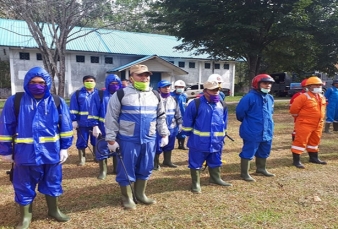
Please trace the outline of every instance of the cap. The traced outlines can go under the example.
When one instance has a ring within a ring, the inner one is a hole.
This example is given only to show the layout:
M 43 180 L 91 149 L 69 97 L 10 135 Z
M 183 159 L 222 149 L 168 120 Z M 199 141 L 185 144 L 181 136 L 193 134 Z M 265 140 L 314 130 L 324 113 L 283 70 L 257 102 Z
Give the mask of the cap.
M 153 73 L 149 71 L 147 66 L 145 65 L 135 65 L 131 67 L 130 70 L 130 74 L 135 73 L 137 74 L 146 73 L 146 72 L 150 74 L 151 76 L 152 74 Z
M 212 90 L 220 87 L 219 86 L 219 85 L 217 81 L 206 81 L 203 85 L 204 89 Z

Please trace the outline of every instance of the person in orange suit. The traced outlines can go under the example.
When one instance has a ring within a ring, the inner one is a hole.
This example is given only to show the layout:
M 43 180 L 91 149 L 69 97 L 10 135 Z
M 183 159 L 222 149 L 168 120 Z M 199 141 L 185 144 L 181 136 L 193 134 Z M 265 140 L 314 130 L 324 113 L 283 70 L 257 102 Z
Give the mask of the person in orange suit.
M 308 91 L 300 95 L 295 99 L 291 105 L 290 110 L 290 114 L 294 117 L 296 117 L 295 124 L 295 138 L 292 143 L 291 150 L 293 157 L 293 165 L 301 169 L 305 169 L 304 165 L 300 161 L 300 156 L 304 150 L 307 150 L 309 157 L 309 162 L 319 164 L 328 164 L 324 161 L 321 161 L 318 157 L 320 139 L 321 139 L 326 107 L 326 100 L 322 93 L 322 83 L 321 79 L 315 76 L 309 77 L 306 82 L 306 87 Z
M 290 100 L 290 105 L 288 106 L 292 106 L 291 105 L 296 98 L 300 95 L 306 92 L 307 91 L 306 84 L 307 79 L 304 79 L 301 83 L 302 91 L 296 93 L 292 96 Z M 295 130 L 293 130 L 292 135 L 292 141 L 294 140 L 295 136 Z M 296 117 L 294 117 L 294 122 L 296 121 Z

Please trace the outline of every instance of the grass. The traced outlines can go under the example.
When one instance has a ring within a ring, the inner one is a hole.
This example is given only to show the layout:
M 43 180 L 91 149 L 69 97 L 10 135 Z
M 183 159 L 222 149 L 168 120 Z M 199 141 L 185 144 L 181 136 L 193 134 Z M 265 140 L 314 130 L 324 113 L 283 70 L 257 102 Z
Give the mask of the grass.
M 222 168 L 222 179 L 232 183 L 233 187 L 225 187 L 210 185 L 208 181 L 209 176 L 207 170 L 202 173 L 201 178 L 202 194 L 193 194 L 189 191 L 191 183 L 190 173 L 187 167 L 187 151 L 175 149 L 173 153 L 173 161 L 180 166 L 175 169 L 162 167 L 160 171 L 155 171 L 148 182 L 147 195 L 157 200 L 158 204 L 150 206 L 138 204 L 136 211 L 126 211 L 122 209 L 120 202 L 120 190 L 113 175 L 109 174 L 106 180 L 100 181 L 96 179 L 99 165 L 93 162 L 92 157 L 88 152 L 88 163 L 83 167 L 76 166 L 77 154 L 74 144 L 69 151 L 70 157 L 64 165 L 64 179 L 63 183 L 64 193 L 60 198 L 60 208 L 71 217 L 71 221 L 64 223 L 58 223 L 47 216 L 46 205 L 43 195 L 38 193 L 34 202 L 33 217 L 30 229 L 45 228 L 159 228 L 275 228 L 338 228 L 338 186 L 336 179 L 338 172 L 338 157 L 336 151 L 336 141 L 338 134 L 324 134 L 322 140 L 320 158 L 327 161 L 328 165 L 309 164 L 307 154 L 303 153 L 301 159 L 305 166 L 305 170 L 298 169 L 291 165 L 292 161 L 290 149 L 293 120 L 287 111 L 288 102 L 277 102 L 275 106 L 275 133 L 272 152 L 268 162 L 269 171 L 276 174 L 274 178 L 260 176 L 254 173 L 256 167 L 252 161 L 251 174 L 258 181 L 251 184 L 240 179 L 239 173 L 239 154 L 243 143 L 238 135 L 239 122 L 235 120 L 234 110 L 235 104 L 229 104 L 229 123 L 228 134 L 235 139 L 235 143 L 226 139 L 223 158 L 227 161 Z M 19 219 L 19 212 L 17 206 L 13 201 L 13 189 L 5 174 L 6 170 L 10 168 L 10 164 L 0 163 L 0 228 L 10 228 L 15 226 Z M 318 196 L 322 201 L 315 201 Z M 111 160 L 108 167 L 111 169 Z

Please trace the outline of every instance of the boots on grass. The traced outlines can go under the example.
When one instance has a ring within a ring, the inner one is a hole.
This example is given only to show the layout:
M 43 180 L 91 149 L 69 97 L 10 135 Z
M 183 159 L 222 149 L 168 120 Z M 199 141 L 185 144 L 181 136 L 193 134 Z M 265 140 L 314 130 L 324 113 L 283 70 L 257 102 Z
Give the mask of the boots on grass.
M 259 173 L 269 177 L 275 176 L 275 174 L 269 173 L 266 169 L 266 160 L 268 159 L 264 158 L 260 158 L 256 157 L 256 173 Z
M 191 176 L 192 180 L 192 184 L 191 191 L 194 193 L 201 193 L 200 180 L 200 170 L 190 169 Z
M 209 177 L 209 182 L 215 184 L 223 186 L 232 186 L 232 184 L 226 182 L 221 179 L 220 172 L 221 167 L 212 168 L 208 167 L 210 178 Z
M 305 169 L 304 165 L 300 162 L 300 154 L 292 153 L 293 157 L 293 165 L 297 167 L 297 168 L 304 169 Z
M 97 179 L 102 180 L 104 180 L 106 178 L 107 172 L 107 159 L 102 159 L 104 160 L 99 161 L 99 170 L 100 168 L 99 174 L 97 178 Z
M 112 174 L 117 174 L 117 162 L 118 164 L 117 160 L 117 156 L 112 156 L 112 160 L 113 166 Z
M 318 157 L 318 152 L 308 152 L 309 156 L 309 162 L 317 164 L 322 164 L 324 165 L 328 163 L 324 161 L 321 161 Z
M 333 122 L 333 131 L 338 131 L 338 123 L 337 122 Z
M 70 220 L 70 218 L 59 210 L 58 205 L 58 197 L 54 197 L 46 195 L 45 194 L 48 210 L 48 215 L 60 222 L 66 222 Z
M 185 138 L 182 138 L 178 139 L 178 146 L 179 144 L 178 149 L 187 150 L 187 148 L 185 148 Z
M 167 152 L 163 152 L 164 161 L 163 162 L 163 166 L 172 167 L 170 168 L 175 168 L 178 166 L 174 164 L 171 161 L 171 159 L 172 151 L 165 151 Z
M 29 228 L 30 222 L 31 224 L 32 216 L 32 204 L 29 204 L 24 206 L 20 205 L 19 204 L 20 208 L 20 221 L 18 225 L 17 224 L 16 229 L 25 229 Z
M 134 184 L 136 199 L 142 203 L 148 205 L 155 204 L 156 202 L 156 201 L 152 199 L 147 197 L 145 194 L 145 192 L 147 184 L 147 180 L 136 180 L 135 184 Z
M 154 166 L 153 170 L 160 170 L 159 159 L 160 154 L 155 154 L 154 161 Z
M 251 182 L 255 182 L 256 180 L 250 176 L 249 172 L 250 166 L 250 160 L 241 158 L 241 177 L 246 181 Z
M 330 124 L 332 123 L 325 123 L 324 133 L 330 133 L 329 128 L 330 130 Z M 334 124 L 333 125 L 334 127 Z
M 76 165 L 80 166 L 84 166 L 85 164 L 86 159 L 85 156 L 85 149 L 78 149 L 79 163 Z
M 136 209 L 136 205 L 133 199 L 132 191 L 130 186 L 120 186 L 122 197 L 122 204 L 124 208 L 124 209 L 129 210 L 134 210 Z

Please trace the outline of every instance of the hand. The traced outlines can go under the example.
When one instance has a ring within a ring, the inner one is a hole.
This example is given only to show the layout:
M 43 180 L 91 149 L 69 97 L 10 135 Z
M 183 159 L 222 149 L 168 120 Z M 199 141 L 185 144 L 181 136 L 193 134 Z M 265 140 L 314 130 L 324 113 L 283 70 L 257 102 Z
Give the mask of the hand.
M 160 147 L 164 147 L 165 146 L 169 143 L 169 139 L 168 136 L 163 136 L 165 137 L 162 137 L 160 145 Z
M 78 122 L 77 121 L 73 121 L 72 123 L 73 129 L 77 129 L 78 127 Z
M 94 126 L 93 129 L 93 133 L 92 131 L 93 136 L 97 138 L 102 134 L 98 126 Z
M 179 124 L 178 127 L 178 133 L 182 132 L 182 124 Z
M 67 159 L 69 155 L 68 154 L 67 150 L 65 149 L 61 149 L 60 152 L 60 163 L 59 161 L 60 164 L 64 163 Z
M 116 152 L 116 149 L 119 148 L 119 145 L 115 140 L 114 144 L 109 144 L 108 142 L 108 147 L 110 151 L 115 152 Z
M 12 156 L 13 155 L 1 155 L 1 157 L 2 161 L 10 163 L 13 163 L 14 162 Z

